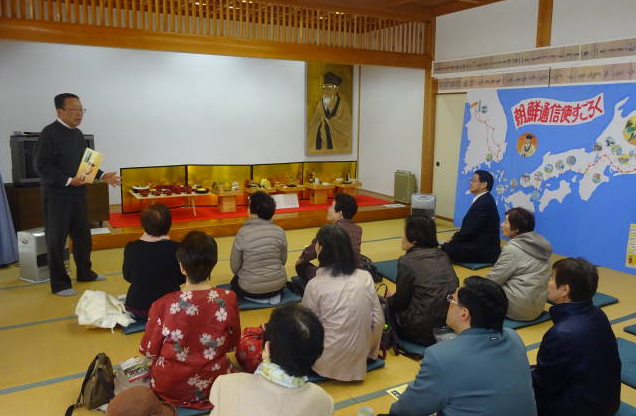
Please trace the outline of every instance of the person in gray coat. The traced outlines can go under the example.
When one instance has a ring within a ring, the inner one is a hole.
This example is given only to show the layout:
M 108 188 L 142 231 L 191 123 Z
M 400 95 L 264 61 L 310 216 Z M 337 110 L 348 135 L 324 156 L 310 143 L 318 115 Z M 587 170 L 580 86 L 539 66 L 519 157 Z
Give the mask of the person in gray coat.
M 275 211 L 276 205 L 274 199 L 269 195 L 263 192 L 256 192 L 249 199 L 249 212 L 250 218 L 238 232 L 234 241 L 230 258 L 230 265 L 234 276 L 231 282 L 232 289 L 240 296 L 255 299 L 266 299 L 275 297 L 285 287 L 287 280 L 286 272 L 284 267 L 287 260 L 287 243 L 284 230 L 271 221 Z
M 398 272 L 396 282 L 396 292 L 388 298 L 388 303 L 397 325 L 396 330 L 400 337 L 419 344 L 427 346 L 434 344 L 435 340 L 432 329 L 444 326 L 448 306 L 446 295 L 454 291 L 458 286 L 458 279 L 448 255 L 440 249 L 436 236 L 436 228 L 435 223 L 430 217 L 409 215 L 406 220 L 404 234 L 402 238 L 402 249 L 407 252 L 398 259 Z
M 501 225 L 503 235 L 511 240 L 504 247 L 496 263 L 486 277 L 501 286 L 506 294 L 509 302 L 508 306 L 507 317 L 514 320 L 525 321 L 534 320 L 543 312 L 547 298 L 547 287 L 550 274 L 550 266 L 549 261 L 552 251 L 550 243 L 543 237 L 534 231 L 535 225 L 535 219 L 532 213 L 522 208 L 512 208 L 506 212 L 506 219 Z
M 478 276 L 471 276 L 464 281 L 464 285 L 448 296 L 449 305 L 446 322 L 458 336 L 453 339 L 438 343 L 426 349 L 421 368 L 414 381 L 390 408 L 390 416 L 421 416 L 435 413 L 447 416 L 536 416 L 537 412 L 526 349 L 521 339 L 513 330 L 502 327 L 507 307 L 507 299 L 501 287 L 489 280 Z

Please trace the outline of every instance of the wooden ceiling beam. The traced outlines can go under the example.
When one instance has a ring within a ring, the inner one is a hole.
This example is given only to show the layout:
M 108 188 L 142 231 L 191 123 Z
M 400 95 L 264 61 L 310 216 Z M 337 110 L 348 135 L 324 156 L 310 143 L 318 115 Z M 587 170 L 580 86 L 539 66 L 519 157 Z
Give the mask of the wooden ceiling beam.
M 432 61 L 430 55 L 423 55 L 304 44 L 299 44 L 271 41 L 252 40 L 223 37 L 179 34 L 132 29 L 127 29 L 54 22 L 0 18 L 0 38 L 25 41 L 107 47 L 188 53 L 288 60 L 388 66 L 425 69 L 430 66 Z
M 452 13 L 468 9 L 498 2 L 502 1 L 504 0 L 481 0 L 475 3 L 470 0 L 456 0 L 456 1 L 448 3 L 438 6 L 432 8 L 433 15 L 438 16 Z
M 416 21 L 420 22 L 430 20 L 433 16 L 432 10 L 425 7 L 421 8 L 421 12 L 414 13 L 391 10 L 385 6 L 376 6 L 367 4 L 363 1 L 359 2 L 366 5 L 359 7 L 354 7 L 343 5 L 341 1 L 335 0 L 326 0 L 319 3 L 311 0 L 277 0 L 276 3 L 309 8 L 322 11 L 329 11 L 333 12 L 337 11 L 352 14 L 365 15 L 365 16 L 381 18 L 390 18 L 408 21 Z

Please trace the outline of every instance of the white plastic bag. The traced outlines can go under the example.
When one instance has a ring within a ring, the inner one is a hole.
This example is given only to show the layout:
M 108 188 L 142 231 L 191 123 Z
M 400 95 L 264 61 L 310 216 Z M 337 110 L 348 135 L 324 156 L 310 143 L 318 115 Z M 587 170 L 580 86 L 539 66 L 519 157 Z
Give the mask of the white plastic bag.
M 103 328 L 113 329 L 118 324 L 122 326 L 128 326 L 134 321 L 125 309 L 123 302 L 112 295 L 101 291 L 86 290 L 80 298 L 76 307 L 75 313 L 78 318 L 79 325 L 85 325 Z

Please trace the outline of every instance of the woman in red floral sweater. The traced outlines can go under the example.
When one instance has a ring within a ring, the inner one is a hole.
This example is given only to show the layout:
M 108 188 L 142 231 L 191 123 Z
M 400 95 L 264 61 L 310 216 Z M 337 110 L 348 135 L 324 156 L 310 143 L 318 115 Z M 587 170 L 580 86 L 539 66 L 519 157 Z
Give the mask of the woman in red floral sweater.
M 151 305 L 145 333 L 140 345 L 140 352 L 153 360 L 150 370 L 152 389 L 163 399 L 178 406 L 200 409 L 210 409 L 214 406 L 208 400 L 211 385 L 219 375 L 234 372 L 226 353 L 236 349 L 240 335 L 240 319 L 236 296 L 232 291 L 213 288 L 209 281 L 211 272 L 217 261 L 217 246 L 213 238 L 200 231 L 191 231 L 181 243 L 176 253 L 182 272 L 188 278 L 181 291 L 166 294 Z

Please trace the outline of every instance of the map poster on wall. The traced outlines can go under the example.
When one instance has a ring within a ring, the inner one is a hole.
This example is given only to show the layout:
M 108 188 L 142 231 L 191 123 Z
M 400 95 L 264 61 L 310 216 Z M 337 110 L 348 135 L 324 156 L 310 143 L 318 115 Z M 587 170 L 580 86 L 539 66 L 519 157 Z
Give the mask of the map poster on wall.
M 625 266 L 631 268 L 636 268 L 636 224 L 631 224 L 630 227 L 628 240 L 626 254 L 626 259 Z
M 495 178 L 493 192 L 502 220 L 506 210 L 515 207 L 523 207 L 535 212 L 538 232 L 551 241 L 555 253 L 567 256 L 581 256 L 598 265 L 634 274 L 634 265 L 626 265 L 625 246 L 636 249 L 634 231 L 628 236 L 625 232 L 636 220 L 636 102 L 636 83 L 509 89 L 474 90 L 467 93 L 456 196 L 455 219 L 459 225 L 473 198 L 467 191 L 472 171 L 479 169 L 489 170 Z M 636 252 L 631 258 L 636 262 Z

